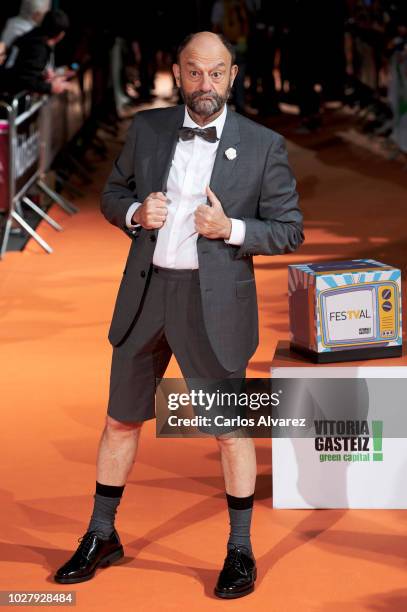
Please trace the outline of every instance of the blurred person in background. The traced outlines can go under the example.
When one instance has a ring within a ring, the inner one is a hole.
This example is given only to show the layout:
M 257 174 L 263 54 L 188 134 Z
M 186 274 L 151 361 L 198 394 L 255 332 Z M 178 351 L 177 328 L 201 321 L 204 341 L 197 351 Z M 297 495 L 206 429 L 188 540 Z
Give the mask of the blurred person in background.
M 233 45 L 235 54 L 238 71 L 234 84 L 233 101 L 236 111 L 244 114 L 245 110 L 245 90 L 244 83 L 246 71 L 247 55 L 247 43 L 249 31 L 249 16 L 247 6 L 245 0 L 216 0 L 213 6 L 211 16 L 212 28 L 214 32 L 223 34 L 228 41 Z
M 40 26 L 36 27 L 16 40 L 9 51 L 5 62 L 2 68 L 3 91 L 13 94 L 23 90 L 44 94 L 58 94 L 70 88 L 65 76 L 55 76 L 52 64 L 52 55 L 54 47 L 62 40 L 69 26 L 69 20 L 66 14 L 60 10 L 46 12 Z
M 133 34 L 131 44 L 139 72 L 138 100 L 142 102 L 152 101 L 155 84 L 155 79 L 157 68 L 157 52 L 159 47 L 166 38 L 165 34 L 166 30 L 163 18 L 164 13 L 158 0 L 150 0 L 146 3 L 142 2 L 136 5 L 132 10 L 134 18 L 129 26 Z
M 388 94 L 393 116 L 391 120 L 391 139 L 397 146 L 400 151 L 407 155 L 407 11 L 406 9 L 398 14 L 398 22 L 395 26 L 395 32 L 393 38 L 389 41 L 388 50 L 390 54 L 389 67 L 389 81 Z
M 274 71 L 276 54 L 280 45 L 282 26 L 282 18 L 284 14 L 284 0 L 276 0 L 272 2 L 265 0 L 245 0 L 249 10 L 250 30 L 248 41 L 248 70 L 250 82 L 251 106 L 258 109 L 261 115 L 266 116 L 279 114 L 278 97 L 275 84 Z M 260 84 L 262 92 L 257 92 Z
M 50 7 L 50 0 L 23 0 L 21 6 L 19 14 L 8 19 L 0 36 L 0 40 L 4 45 L 6 49 L 10 48 L 16 39 L 32 30 L 37 26 L 40 25 L 44 16 Z
M 131 89 L 136 91 L 134 102 L 141 103 L 151 100 L 154 93 L 156 73 L 160 71 L 171 71 L 171 66 L 176 60 L 178 41 L 184 39 L 188 32 L 195 31 L 201 28 L 204 17 L 199 10 L 202 3 L 192 3 L 188 0 L 177 0 L 177 11 L 173 10 L 172 4 L 161 0 L 149 1 L 147 6 L 140 4 L 127 4 L 121 9 L 117 24 L 125 39 L 131 52 L 128 56 L 128 76 L 132 76 Z M 174 94 L 179 94 L 174 81 Z M 150 36 L 153 30 L 154 37 Z M 182 14 L 182 20 L 178 16 Z
M 321 66 L 321 61 L 323 50 L 321 42 L 322 26 L 321 22 L 322 0 L 295 0 L 291 2 L 292 11 L 290 23 L 290 38 L 292 46 L 293 60 L 293 83 L 296 93 L 296 100 L 300 110 L 301 123 L 297 131 L 301 133 L 309 133 L 319 128 L 321 124 L 320 109 L 320 96 L 315 89 L 315 85 L 320 82 Z
M 6 46 L 4 42 L 0 41 L 0 66 L 3 64 L 6 58 Z
M 294 93 L 293 101 L 299 106 L 300 114 L 300 124 L 296 133 L 308 134 L 318 130 L 322 124 L 321 106 L 324 101 L 342 100 L 343 96 L 345 77 L 344 28 L 345 13 L 343 0 L 332 0 L 328 3 L 323 0 L 287 0 L 290 9 L 288 23 L 291 51 L 291 65 L 290 88 Z

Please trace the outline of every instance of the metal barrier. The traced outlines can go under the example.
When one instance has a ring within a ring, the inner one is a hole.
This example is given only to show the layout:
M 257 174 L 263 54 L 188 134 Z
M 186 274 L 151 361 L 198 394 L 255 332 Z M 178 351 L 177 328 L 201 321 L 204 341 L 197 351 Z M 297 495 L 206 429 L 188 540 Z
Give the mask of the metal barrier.
M 42 140 L 46 144 L 41 158 L 42 172 L 48 172 L 56 157 L 67 143 L 75 138 L 91 114 L 91 103 L 93 83 L 91 69 L 87 69 L 69 80 L 70 90 L 57 95 L 45 96 L 41 124 Z
M 51 253 L 52 249 L 48 244 L 27 222 L 24 218 L 21 203 L 23 202 L 58 232 L 63 228 L 27 196 L 28 190 L 34 185 L 69 214 L 77 213 L 77 208 L 49 187 L 44 181 L 43 161 L 45 145 L 43 131 L 41 127 L 41 116 L 47 97 L 34 97 L 22 91 L 9 102 L 0 101 L 0 107 L 4 109 L 6 114 L 6 120 L 0 121 L 0 211 L 6 214 L 5 228 L 0 246 L 0 259 L 4 257 L 13 223 L 14 221 L 33 238 L 46 252 Z

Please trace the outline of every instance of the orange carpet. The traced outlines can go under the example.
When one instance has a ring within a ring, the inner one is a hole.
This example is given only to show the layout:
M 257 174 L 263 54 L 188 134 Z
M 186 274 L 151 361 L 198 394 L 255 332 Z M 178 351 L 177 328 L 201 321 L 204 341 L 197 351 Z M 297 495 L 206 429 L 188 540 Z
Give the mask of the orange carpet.
M 143 430 L 139 455 L 119 509 L 117 525 L 127 554 L 121 564 L 98 572 L 94 580 L 69 587 L 53 584 L 52 573 L 74 550 L 87 525 L 93 501 L 96 451 L 105 416 L 111 351 L 106 335 L 129 243 L 127 237 L 104 220 L 98 209 L 99 193 L 119 145 L 112 143 L 109 163 L 99 163 L 94 183 L 77 202 L 82 211 L 71 218 L 54 205 L 50 213 L 65 226 L 61 234 L 41 224 L 38 231 L 56 250 L 48 256 L 32 240 L 23 253 L 8 253 L 0 265 L 1 305 L 1 479 L 0 510 L 1 554 L 0 589 L 24 591 L 76 591 L 78 610 L 220 610 L 226 607 L 236 610 L 303 611 L 405 610 L 407 606 L 406 564 L 407 556 L 407 513 L 400 511 L 285 511 L 272 509 L 270 440 L 256 441 L 259 470 L 252 535 L 260 573 L 253 595 L 227 604 L 211 594 L 224 555 L 228 524 L 219 459 L 213 439 L 156 439 L 153 420 Z M 256 272 L 258 284 L 261 331 L 260 347 L 251 362 L 248 376 L 267 376 L 277 340 L 287 338 L 287 264 L 334 258 L 375 258 L 405 268 L 407 251 L 406 228 L 406 174 L 400 165 L 370 151 L 368 142 L 353 139 L 352 125 L 340 112 L 328 116 L 326 128 L 316 137 L 294 136 L 291 117 L 276 124 L 289 140 L 290 158 L 298 180 L 306 222 L 306 242 L 296 254 L 257 259 Z M 177 366 L 172 362 L 167 375 L 177 376 Z M 396 365 L 406 364 L 405 356 Z

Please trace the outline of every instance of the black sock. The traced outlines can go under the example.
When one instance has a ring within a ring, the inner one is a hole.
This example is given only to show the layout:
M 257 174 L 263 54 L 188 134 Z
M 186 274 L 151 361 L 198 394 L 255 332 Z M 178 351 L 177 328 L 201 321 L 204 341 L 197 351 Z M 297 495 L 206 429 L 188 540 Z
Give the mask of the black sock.
M 245 550 L 248 554 L 252 554 L 252 550 L 250 538 L 250 530 L 253 507 L 254 493 L 252 495 L 245 497 L 236 497 L 226 493 L 230 522 L 230 530 L 229 539 L 227 545 L 227 549 L 229 550 L 235 546 Z
M 121 486 L 104 485 L 96 481 L 96 491 L 94 497 L 94 506 L 93 511 L 88 528 L 88 531 L 95 530 L 99 532 L 104 539 L 108 539 L 114 530 L 114 521 L 118 506 L 121 500 L 125 485 Z

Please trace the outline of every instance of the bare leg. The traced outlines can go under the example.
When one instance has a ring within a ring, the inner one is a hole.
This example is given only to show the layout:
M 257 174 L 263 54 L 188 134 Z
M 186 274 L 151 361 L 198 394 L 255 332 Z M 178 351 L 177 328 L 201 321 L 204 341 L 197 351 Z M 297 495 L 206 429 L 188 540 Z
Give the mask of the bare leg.
M 225 598 L 241 597 L 253 591 L 257 573 L 256 564 L 251 545 L 250 533 L 256 475 L 256 456 L 253 438 L 231 437 L 226 434 L 217 438 L 221 453 L 221 460 L 227 497 L 230 527 L 229 538 L 227 542 L 227 555 L 224 566 L 219 576 L 215 589 L 215 593 L 218 597 Z
M 132 467 L 135 462 L 142 425 L 142 422 L 123 423 L 107 416 L 105 427 L 103 431 L 99 445 L 97 463 L 97 481 L 106 485 L 121 486 L 125 484 Z
M 226 493 L 238 497 L 245 497 L 253 494 L 255 487 L 257 466 L 256 465 L 256 455 L 254 442 L 252 438 L 218 436 L 217 440 L 221 453 L 221 461 L 225 484 Z
M 70 584 L 83 581 L 92 578 L 97 568 L 114 562 L 123 557 L 123 549 L 119 536 L 114 527 L 115 515 L 123 493 L 114 488 L 115 495 L 104 495 L 105 488 L 112 492 L 108 487 L 124 487 L 136 457 L 142 422 L 123 423 L 116 420 L 107 415 L 105 426 L 99 443 L 97 463 L 97 482 L 94 507 L 88 528 L 84 537 L 80 539 L 78 550 L 65 564 L 58 569 L 54 577 L 56 582 L 64 584 Z M 100 484 L 103 492 L 97 492 Z

